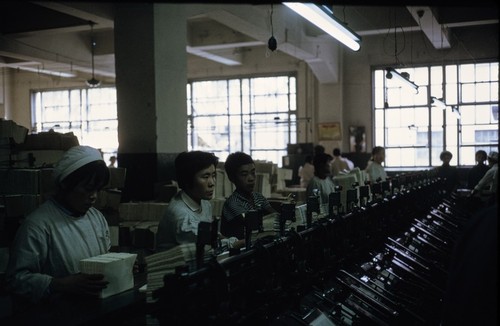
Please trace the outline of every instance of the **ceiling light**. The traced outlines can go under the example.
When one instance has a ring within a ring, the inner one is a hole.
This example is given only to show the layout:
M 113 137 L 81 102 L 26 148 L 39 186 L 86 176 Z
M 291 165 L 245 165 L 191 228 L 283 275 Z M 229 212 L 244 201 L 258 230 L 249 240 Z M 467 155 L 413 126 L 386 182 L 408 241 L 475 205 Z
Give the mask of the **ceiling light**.
M 358 51 L 360 48 L 361 37 L 352 31 L 343 24 L 337 21 L 332 12 L 327 7 L 318 5 L 311 3 L 283 2 L 283 4 L 293 10 L 300 15 L 348 47 L 354 51 Z
M 408 73 L 404 72 L 400 73 L 393 68 L 386 68 L 386 78 L 388 79 L 392 79 L 393 77 L 398 80 L 404 85 L 408 86 L 409 87 L 413 90 L 415 94 L 418 94 L 418 87 L 414 82 L 410 81 L 409 77 L 410 77 Z
M 445 110 L 447 106 L 446 103 L 444 103 L 442 99 L 439 99 L 435 97 L 431 97 L 431 104 L 434 106 L 442 109 Z
M 15 69 L 23 70 L 32 72 L 45 74 L 60 77 L 71 78 L 76 77 L 76 74 L 72 73 L 60 72 L 52 70 L 35 68 L 31 67 L 21 66 L 16 66 Z
M 456 117 L 457 119 L 461 119 L 461 114 L 459 110 L 458 106 L 452 106 L 451 108 L 452 112 Z

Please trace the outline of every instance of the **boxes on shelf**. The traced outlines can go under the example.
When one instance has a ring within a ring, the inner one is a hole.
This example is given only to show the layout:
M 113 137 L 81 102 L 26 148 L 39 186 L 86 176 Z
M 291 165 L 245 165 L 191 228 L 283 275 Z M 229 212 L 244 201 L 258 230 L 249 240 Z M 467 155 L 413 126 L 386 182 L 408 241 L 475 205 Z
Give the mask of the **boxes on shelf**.
M 94 207 L 95 207 L 99 209 L 110 209 L 118 211 L 121 200 L 121 192 L 120 190 L 112 189 L 103 189 L 98 192 L 97 199 L 94 205 Z
M 0 167 L 0 195 L 19 195 L 17 194 L 39 196 L 39 198 L 34 198 L 41 203 L 50 197 L 53 193 L 55 189 L 52 177 L 53 169 L 50 168 L 42 169 L 12 168 L 6 169 Z
M 276 189 L 272 189 L 275 190 L 282 190 L 286 188 L 286 180 L 292 180 L 293 174 L 293 170 L 291 169 L 281 168 L 277 168 L 277 176 Z
M 226 198 L 230 196 L 234 190 L 234 186 L 230 180 L 229 179 L 224 169 L 219 169 L 219 167 L 216 171 L 216 177 L 217 179 L 215 193 L 215 198 Z
M 11 120 L 5 120 L 0 118 L 0 138 L 6 137 L 7 138 L 11 138 L 13 139 L 15 143 L 20 144 L 25 142 L 26 137 L 28 133 L 28 129 L 24 127 L 19 125 L 15 122 Z
M 48 149 L 57 150 L 61 150 L 65 151 L 74 146 L 80 145 L 78 139 L 72 132 L 65 133 L 61 133 L 53 131 L 49 131 L 47 132 L 43 132 L 31 134 L 27 135 L 24 143 L 21 148 L 24 150 L 44 150 Z
M 15 155 L 14 162 L 13 166 L 21 168 L 36 167 L 51 167 L 61 159 L 65 151 L 61 150 L 24 150 L 18 151 Z
M 168 206 L 168 203 L 158 202 L 129 202 L 125 203 L 119 203 L 119 215 L 121 221 L 159 221 L 162 217 L 165 211 Z

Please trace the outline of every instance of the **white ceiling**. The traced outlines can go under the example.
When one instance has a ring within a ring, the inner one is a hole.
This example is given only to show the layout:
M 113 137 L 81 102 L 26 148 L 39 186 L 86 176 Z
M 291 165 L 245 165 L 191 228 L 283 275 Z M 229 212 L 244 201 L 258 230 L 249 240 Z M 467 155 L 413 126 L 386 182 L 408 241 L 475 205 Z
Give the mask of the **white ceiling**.
M 91 71 L 90 22 L 96 23 L 92 26 L 95 43 L 95 72 L 97 77 L 113 80 L 115 76 L 114 62 L 113 29 L 114 8 L 120 3 L 61 2 L 33 2 L 14 1 L 0 3 L 0 12 L 5 13 L 11 18 L 0 20 L 0 67 L 52 74 L 63 77 L 67 74 L 83 80 L 88 78 Z M 338 43 L 281 4 L 252 5 L 248 4 L 190 4 L 185 5 L 188 15 L 188 37 L 186 50 L 188 54 L 228 65 L 244 65 L 243 51 L 252 47 L 266 47 L 271 33 L 271 17 L 273 22 L 272 31 L 278 40 L 278 50 L 307 62 L 320 82 L 331 82 L 337 79 L 335 65 L 331 61 Z M 486 28 L 498 34 L 498 8 L 495 3 L 473 7 L 387 6 L 331 6 L 336 17 L 363 38 L 378 34 L 418 31 L 423 32 L 436 49 L 450 47 L 449 33 L 450 29 L 473 28 Z M 318 57 L 317 44 L 324 46 L 327 37 L 329 44 Z

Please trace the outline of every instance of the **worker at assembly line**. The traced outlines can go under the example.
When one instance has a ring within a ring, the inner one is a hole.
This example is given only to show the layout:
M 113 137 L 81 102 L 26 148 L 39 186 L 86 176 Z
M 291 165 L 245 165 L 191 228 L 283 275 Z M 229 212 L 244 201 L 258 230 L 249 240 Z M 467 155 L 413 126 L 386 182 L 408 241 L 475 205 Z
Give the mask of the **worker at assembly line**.
M 6 286 L 12 297 L 14 312 L 22 312 L 39 303 L 47 302 L 52 298 L 59 295 L 82 296 L 97 296 L 107 283 L 101 274 L 82 274 L 79 270 L 79 261 L 83 259 L 107 253 L 111 246 L 110 235 L 107 221 L 101 212 L 92 206 L 97 198 L 97 193 L 109 182 L 109 171 L 99 150 L 88 146 L 75 146 L 66 151 L 54 168 L 53 173 L 56 189 L 55 195 L 46 201 L 28 216 L 17 231 L 13 244 L 6 272 Z

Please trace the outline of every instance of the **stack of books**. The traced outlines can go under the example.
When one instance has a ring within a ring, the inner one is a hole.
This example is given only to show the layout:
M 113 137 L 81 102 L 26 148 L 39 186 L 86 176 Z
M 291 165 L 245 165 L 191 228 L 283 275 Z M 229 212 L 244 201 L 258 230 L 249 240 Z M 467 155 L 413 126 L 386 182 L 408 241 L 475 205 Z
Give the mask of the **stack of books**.
M 109 282 L 106 288 L 101 291 L 100 298 L 105 298 L 130 289 L 134 287 L 133 268 L 137 255 L 138 254 L 126 253 L 108 253 L 80 260 L 80 269 L 81 273 L 90 274 L 103 274 L 105 280 Z
M 153 292 L 158 289 L 164 286 L 163 278 L 167 274 L 174 274 L 177 267 L 187 264 L 187 262 L 195 260 L 196 256 L 196 245 L 193 243 L 188 243 L 179 245 L 168 250 L 159 252 L 145 257 L 147 278 L 146 297 L 148 302 L 152 302 L 156 301 L 153 297 Z

